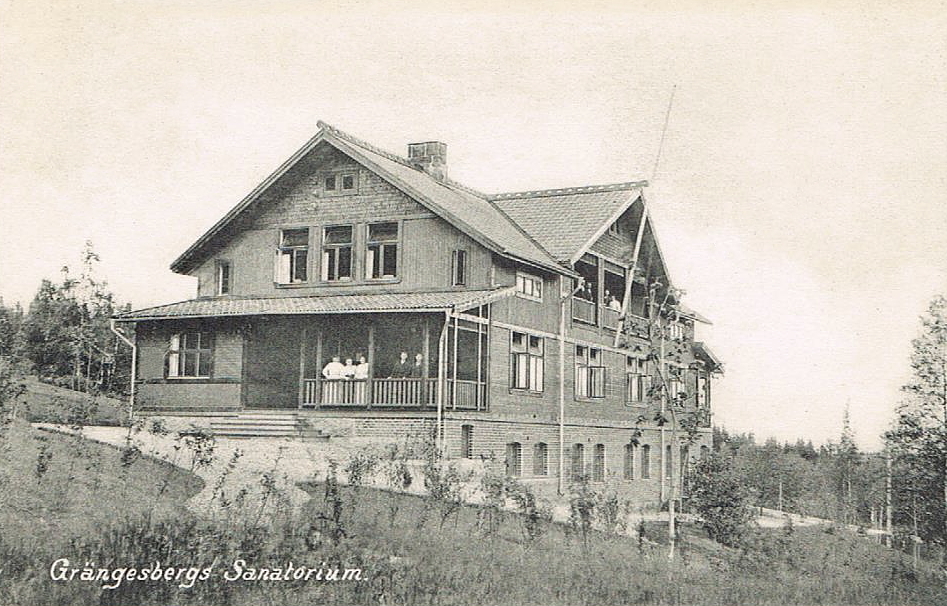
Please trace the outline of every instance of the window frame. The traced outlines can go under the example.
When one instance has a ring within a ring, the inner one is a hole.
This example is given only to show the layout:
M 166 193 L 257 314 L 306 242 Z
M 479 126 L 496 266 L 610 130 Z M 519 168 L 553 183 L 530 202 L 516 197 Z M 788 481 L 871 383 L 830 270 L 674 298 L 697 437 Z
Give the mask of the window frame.
M 451 286 L 456 287 L 460 287 L 467 286 L 467 269 L 469 265 L 468 260 L 468 254 L 466 249 L 456 249 L 452 251 L 451 270 Z
M 607 449 L 603 443 L 598 443 L 593 446 L 592 459 L 591 482 L 596 483 L 604 483 L 607 475 Z
M 316 191 L 327 197 L 344 196 L 357 194 L 360 189 L 360 171 L 356 169 L 346 169 L 342 170 L 332 170 L 320 173 L 318 183 L 318 187 Z M 348 188 L 344 187 L 347 178 L 351 179 L 352 186 Z M 329 188 L 331 179 L 332 183 Z
M 232 294 L 233 282 L 233 270 L 231 261 L 226 259 L 217 259 L 215 263 L 215 296 L 222 296 Z M 226 267 L 226 281 L 224 280 L 223 272 Z M 226 289 L 223 287 L 226 282 Z
M 515 279 L 515 294 L 517 297 L 537 302 L 543 302 L 544 288 L 543 279 L 539 276 L 522 271 L 517 271 Z M 527 289 L 532 292 L 526 292 L 526 284 L 532 284 L 532 288 Z M 537 287 L 539 292 L 535 294 Z M 521 291 L 521 284 L 524 286 Z
M 574 399 L 579 400 L 603 400 L 606 396 L 606 389 L 607 371 L 604 362 L 604 351 L 600 348 L 576 344 L 574 351 Z M 595 395 L 593 387 L 597 385 L 601 387 L 600 395 Z M 597 360 L 597 364 L 593 364 L 593 351 Z M 596 383 L 596 375 L 600 375 L 600 381 Z M 580 375 L 584 374 L 584 380 L 580 380 Z M 578 353 L 580 349 L 585 351 L 582 354 Z M 581 385 L 585 386 L 582 390 L 578 389 Z
M 522 443 L 515 441 L 506 443 L 506 476 L 515 478 L 523 476 L 523 452 Z
M 510 352 L 509 365 L 510 363 L 509 388 L 511 392 L 530 394 L 542 394 L 544 390 L 545 374 L 545 340 L 542 336 L 520 331 L 510 330 L 509 348 Z M 525 360 L 526 387 L 519 386 L 519 372 L 524 356 Z M 515 350 L 515 335 L 522 335 L 525 345 Z M 532 339 L 537 339 L 539 344 L 537 353 L 533 350 Z M 538 359 L 538 363 L 533 362 Z
M 624 445 L 623 464 L 623 480 L 636 480 L 635 467 L 636 460 L 637 458 L 636 453 L 638 449 L 638 445 L 631 442 Z
M 640 446 L 640 471 L 639 475 L 641 480 L 648 480 L 652 479 L 652 460 L 651 451 L 652 449 L 650 444 L 645 444 Z
M 533 448 L 533 475 L 540 477 L 544 477 L 549 475 L 549 461 L 548 457 L 549 449 L 548 444 L 544 442 L 537 442 Z
M 402 222 L 394 220 L 386 221 L 373 221 L 365 224 L 365 242 L 363 250 L 364 281 L 369 282 L 390 282 L 400 280 L 401 276 L 402 234 Z M 396 235 L 394 240 L 371 240 L 371 226 L 385 225 L 395 225 Z M 384 274 L 385 252 L 388 247 L 393 247 L 395 252 L 395 273 L 391 275 Z M 380 260 L 380 266 L 381 276 L 373 277 L 375 257 Z M 379 246 L 377 254 L 370 250 L 372 246 Z M 372 252 L 372 261 L 369 260 L 369 252 Z
M 213 331 L 199 329 L 185 329 L 171 334 L 167 354 L 167 363 L 164 370 L 165 379 L 176 380 L 213 379 L 214 373 L 215 337 Z M 186 374 L 188 363 L 188 359 L 192 356 L 196 356 L 194 363 L 195 374 Z M 197 347 L 191 347 L 186 337 L 190 335 L 198 334 Z M 202 367 L 206 368 L 206 374 L 201 373 Z M 202 363 L 205 355 L 207 360 L 206 365 Z
M 627 406 L 647 406 L 648 402 L 648 393 L 651 388 L 651 375 L 646 372 L 647 359 L 634 356 L 626 356 L 626 365 L 625 374 L 626 378 L 624 399 Z M 629 364 L 630 360 L 635 360 L 637 364 L 633 365 Z M 638 396 L 637 400 L 632 396 Z
M 311 231 L 309 226 L 296 226 L 294 227 L 283 227 L 279 229 L 278 234 L 279 239 L 277 244 L 276 257 L 276 264 L 274 281 L 277 286 L 290 286 L 306 284 L 310 282 L 310 257 Z M 306 231 L 306 244 L 285 244 L 287 232 L 301 232 Z M 295 277 L 300 266 L 299 254 L 304 253 L 305 259 L 302 266 L 305 278 L 297 280 Z M 286 276 L 282 275 L 283 257 L 289 255 L 289 262 Z M 284 277 L 288 279 L 283 281 Z
M 357 274 L 357 265 L 355 256 L 356 246 L 356 225 L 351 223 L 347 224 L 329 224 L 321 226 L 320 269 L 320 282 L 328 284 L 348 284 L 354 282 Z M 327 231 L 338 228 L 350 228 L 350 240 L 346 243 L 328 243 Z M 349 248 L 349 276 L 339 277 L 339 262 L 340 250 Z M 328 255 L 333 255 L 333 260 L 336 278 L 329 275 L 330 264 Z

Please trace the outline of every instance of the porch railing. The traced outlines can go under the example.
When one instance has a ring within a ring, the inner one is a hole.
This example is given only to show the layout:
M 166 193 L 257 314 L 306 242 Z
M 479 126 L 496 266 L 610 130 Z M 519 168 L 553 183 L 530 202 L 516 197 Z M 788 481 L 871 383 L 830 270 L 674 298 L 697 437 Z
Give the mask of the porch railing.
M 392 378 L 367 380 L 304 379 L 303 406 L 350 407 L 365 407 L 434 408 L 437 404 L 437 378 Z M 446 380 L 445 384 L 446 396 L 444 400 L 446 408 L 453 410 L 486 410 L 486 386 L 484 382 L 457 380 L 455 389 L 452 380 Z
M 573 297 L 573 319 L 590 324 L 596 324 L 596 311 L 597 307 L 596 303 L 588 300 L 577 297 Z
M 621 316 L 621 312 L 607 307 L 602 307 L 602 323 L 605 328 L 613 330 L 618 329 L 619 320 Z

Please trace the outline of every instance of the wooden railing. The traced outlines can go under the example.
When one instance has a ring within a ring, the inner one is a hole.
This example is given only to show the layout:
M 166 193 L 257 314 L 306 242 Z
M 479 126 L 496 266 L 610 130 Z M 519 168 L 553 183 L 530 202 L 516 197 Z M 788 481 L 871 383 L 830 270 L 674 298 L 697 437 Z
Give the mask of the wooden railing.
M 596 313 L 597 305 L 591 301 L 577 297 L 573 297 L 573 319 L 579 321 L 593 325 L 596 324 Z
M 615 330 L 618 328 L 619 320 L 621 316 L 621 312 L 608 307 L 603 306 L 601 311 L 602 315 L 602 325 L 608 329 Z
M 645 339 L 649 338 L 649 321 L 648 319 L 633 315 L 628 315 L 625 319 L 625 327 L 624 332 L 633 336 Z
M 462 380 L 458 379 L 455 386 L 455 381 L 451 380 L 447 380 L 447 407 L 451 410 L 486 410 L 487 396 L 485 383 L 471 380 Z
M 303 406 L 350 407 L 365 407 L 434 408 L 437 404 L 437 378 L 391 378 L 367 380 L 304 379 Z M 487 391 L 485 382 L 456 380 L 456 389 L 452 380 L 446 380 L 445 385 L 445 407 L 454 410 L 486 410 Z

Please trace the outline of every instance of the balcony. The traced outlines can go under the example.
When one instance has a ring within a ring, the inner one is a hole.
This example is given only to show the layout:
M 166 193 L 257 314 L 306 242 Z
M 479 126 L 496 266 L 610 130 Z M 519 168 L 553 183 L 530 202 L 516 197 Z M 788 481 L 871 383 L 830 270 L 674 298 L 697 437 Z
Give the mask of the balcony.
M 592 325 L 597 325 L 597 306 L 595 302 L 579 297 L 573 297 L 573 320 Z
M 438 382 L 436 378 L 398 378 L 355 380 L 321 379 L 304 379 L 302 407 L 337 408 L 353 408 L 425 409 L 434 409 L 437 405 L 437 390 Z M 464 410 L 475 411 L 486 410 L 486 383 L 471 380 L 449 379 L 445 381 L 445 410 Z

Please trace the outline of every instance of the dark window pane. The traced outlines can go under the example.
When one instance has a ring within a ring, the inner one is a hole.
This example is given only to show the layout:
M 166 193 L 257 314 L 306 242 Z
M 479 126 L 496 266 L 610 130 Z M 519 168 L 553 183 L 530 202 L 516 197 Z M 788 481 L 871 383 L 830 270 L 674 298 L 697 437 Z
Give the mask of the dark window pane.
M 209 350 L 204 350 L 199 357 L 199 376 L 211 376 L 211 367 L 212 355 Z
M 351 247 L 345 247 L 338 250 L 338 278 L 351 278 L 352 274 L 351 269 Z
M 183 376 L 197 376 L 197 356 L 195 352 L 191 351 L 182 354 L 184 358 Z
M 342 178 L 342 189 L 347 190 L 354 189 L 355 183 L 354 179 L 354 175 L 344 175 Z
M 464 285 L 466 282 L 466 250 L 457 250 L 455 253 L 455 266 L 454 285 Z
M 326 191 L 334 191 L 336 188 L 336 177 L 334 175 L 325 177 L 324 186 Z
M 308 250 L 297 250 L 295 257 L 295 265 L 293 269 L 293 281 L 307 281 Z
M 335 251 L 330 251 L 326 253 L 325 257 L 327 265 L 326 274 L 327 278 L 331 280 L 336 278 L 336 256 Z
M 295 229 L 283 230 L 282 235 L 282 246 L 287 247 L 304 246 L 308 246 L 308 229 L 303 228 L 301 229 Z
M 369 226 L 369 240 L 374 242 L 391 241 L 397 241 L 398 235 L 398 223 L 392 222 L 386 223 L 373 224 Z
M 352 226 L 338 226 L 334 227 L 325 228 L 325 244 L 348 244 L 352 242 Z
M 384 258 L 383 262 L 384 266 L 384 276 L 397 276 L 397 245 L 389 245 L 384 247 Z

